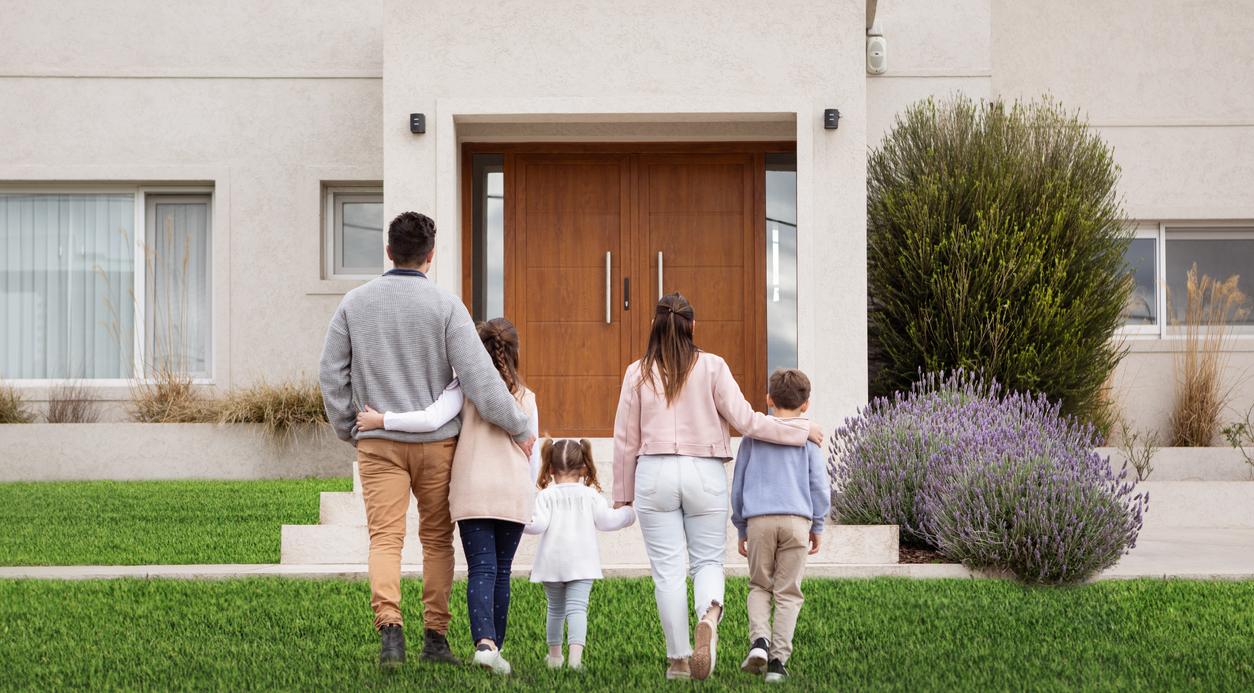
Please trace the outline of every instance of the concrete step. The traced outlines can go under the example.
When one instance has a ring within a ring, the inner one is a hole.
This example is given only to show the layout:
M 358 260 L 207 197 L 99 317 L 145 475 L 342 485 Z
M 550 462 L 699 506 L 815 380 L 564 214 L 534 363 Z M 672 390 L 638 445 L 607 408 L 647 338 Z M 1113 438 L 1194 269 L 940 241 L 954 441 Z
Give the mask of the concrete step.
M 1137 489 L 1148 493 L 1150 501 L 1144 524 L 1146 529 L 1191 528 L 1254 528 L 1254 482 L 1242 481 L 1146 481 L 1137 485 Z
M 362 497 L 359 493 L 340 492 L 320 492 L 320 517 L 319 522 L 323 525 L 335 525 L 366 526 L 366 521 L 364 503 Z M 407 516 L 407 524 L 415 526 L 418 521 L 418 513 L 416 503 L 411 494 Z
M 368 560 L 369 536 L 365 526 L 343 525 L 283 525 L 281 537 L 281 564 L 327 564 L 364 563 Z M 896 526 L 858 526 L 829 524 L 825 529 L 824 539 L 820 552 L 811 559 L 817 562 L 839 564 L 864 564 L 897 563 L 898 535 Z M 599 553 L 603 564 L 648 564 L 648 558 L 638 524 L 623 530 L 598 534 Z M 421 550 L 416 523 L 407 523 L 406 539 L 401 561 L 406 564 L 421 563 Z M 524 535 L 516 556 L 518 564 L 530 564 L 534 559 L 540 537 Z M 746 560 L 736 552 L 735 529 L 729 523 L 726 543 L 728 564 L 743 565 Z M 465 561 L 460 542 L 454 533 L 455 565 L 464 566 Z

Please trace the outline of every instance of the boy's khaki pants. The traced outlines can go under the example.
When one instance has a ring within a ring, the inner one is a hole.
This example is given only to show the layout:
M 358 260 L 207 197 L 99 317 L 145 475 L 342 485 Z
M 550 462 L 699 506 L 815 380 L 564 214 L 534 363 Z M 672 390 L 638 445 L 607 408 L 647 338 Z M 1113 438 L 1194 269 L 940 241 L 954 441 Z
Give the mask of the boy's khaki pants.
M 812 523 L 809 518 L 787 515 L 768 515 L 749 518 L 747 525 L 748 562 L 750 583 L 747 606 L 751 641 L 766 637 L 770 642 L 770 657 L 786 663 L 792 652 L 792 640 L 803 599 L 801 586 L 808 550 L 809 531 Z M 772 597 L 775 603 L 774 623 L 772 627 L 771 610 Z
M 453 577 L 453 527 L 449 506 L 449 488 L 456 438 L 428 443 L 407 443 L 370 438 L 357 441 L 357 456 L 370 541 L 368 568 L 376 628 L 389 624 L 402 624 L 400 605 L 401 556 L 406 530 L 406 516 L 411 492 L 417 500 L 419 516 L 419 535 L 423 557 L 423 617 L 424 627 L 445 634 L 450 620 L 449 601 Z

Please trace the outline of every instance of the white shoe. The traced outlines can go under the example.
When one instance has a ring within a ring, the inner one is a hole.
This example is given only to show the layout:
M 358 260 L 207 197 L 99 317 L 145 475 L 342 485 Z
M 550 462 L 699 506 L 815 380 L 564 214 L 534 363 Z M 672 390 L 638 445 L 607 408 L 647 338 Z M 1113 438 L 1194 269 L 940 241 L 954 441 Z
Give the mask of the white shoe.
M 717 645 L 717 630 L 722 610 L 722 606 L 713 601 L 711 606 L 697 624 L 695 645 L 693 654 L 690 659 L 691 673 L 692 678 L 698 680 L 704 680 L 713 672 L 716 663 Z
M 510 664 L 501 654 L 499 650 L 485 649 L 475 651 L 473 659 L 474 664 L 482 668 L 487 669 L 499 675 L 508 675 L 512 672 L 512 668 Z
M 769 656 L 768 649 L 769 645 L 765 638 L 759 638 L 753 642 L 749 651 L 745 659 L 741 665 L 741 670 L 747 673 L 754 674 L 761 674 L 765 672 L 767 668 Z
M 562 667 L 563 663 L 563 659 L 560 655 L 555 657 L 553 656 L 546 655 L 546 664 L 549 669 L 558 669 Z

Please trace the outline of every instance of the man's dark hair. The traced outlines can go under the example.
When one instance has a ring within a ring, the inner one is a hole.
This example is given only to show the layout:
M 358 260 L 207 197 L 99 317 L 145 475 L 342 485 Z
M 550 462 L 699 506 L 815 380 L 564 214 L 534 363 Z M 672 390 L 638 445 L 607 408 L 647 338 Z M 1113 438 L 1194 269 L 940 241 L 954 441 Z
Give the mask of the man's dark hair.
M 781 368 L 774 371 L 769 378 L 768 391 L 777 408 L 792 410 L 798 409 L 810 399 L 811 385 L 809 378 L 799 369 Z
M 411 211 L 400 214 L 390 223 L 388 231 L 388 246 L 390 247 L 393 261 L 396 265 L 411 266 L 422 264 L 434 248 L 436 230 L 434 221 L 425 215 Z

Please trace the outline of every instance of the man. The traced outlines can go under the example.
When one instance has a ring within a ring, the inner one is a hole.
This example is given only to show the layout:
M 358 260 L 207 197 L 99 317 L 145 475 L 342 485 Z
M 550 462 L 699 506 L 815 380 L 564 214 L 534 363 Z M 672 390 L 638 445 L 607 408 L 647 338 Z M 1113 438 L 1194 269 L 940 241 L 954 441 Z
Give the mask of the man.
M 530 432 L 528 417 L 519 409 L 478 337 L 472 319 L 458 298 L 426 278 L 432 261 L 436 229 L 431 218 L 409 211 L 394 218 L 388 229 L 387 254 L 396 268 L 346 294 L 329 325 L 320 366 L 320 380 L 327 416 L 338 437 L 355 444 L 370 537 L 369 574 L 375 623 L 381 637 L 381 665 L 396 667 L 406 659 L 400 607 L 400 569 L 410 491 L 417 499 L 423 559 L 424 660 L 457 664 L 448 644 L 449 602 L 453 572 L 453 530 L 448 501 L 451 466 L 461 421 L 457 418 L 429 434 L 412 434 L 383 430 L 358 431 L 355 416 L 367 403 L 380 411 L 415 411 L 431 405 L 457 373 L 464 393 L 485 419 L 509 432 L 528 455 L 535 440 Z

